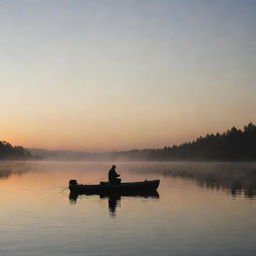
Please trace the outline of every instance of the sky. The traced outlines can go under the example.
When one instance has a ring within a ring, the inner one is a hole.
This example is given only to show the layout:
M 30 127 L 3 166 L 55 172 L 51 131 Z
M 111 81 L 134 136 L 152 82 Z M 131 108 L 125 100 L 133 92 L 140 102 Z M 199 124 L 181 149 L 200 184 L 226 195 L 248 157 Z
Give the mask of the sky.
M 256 86 L 255 82 L 256 52 L 256 0 L 192 0 L 188 1 L 116 0 L 16 0 L 0 0 L 0 112 L 1 116 L 0 139 L 29 148 L 60 149 L 95 151 L 105 151 L 160 147 L 183 143 L 209 133 L 222 132 L 234 126 L 241 128 L 249 122 L 256 122 Z

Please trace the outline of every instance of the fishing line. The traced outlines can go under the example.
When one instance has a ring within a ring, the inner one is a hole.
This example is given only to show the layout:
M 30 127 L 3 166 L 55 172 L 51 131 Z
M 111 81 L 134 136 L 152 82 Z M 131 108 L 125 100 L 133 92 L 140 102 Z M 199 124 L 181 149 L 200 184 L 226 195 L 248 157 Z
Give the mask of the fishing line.
M 61 193 L 70 187 L 66 187 L 59 192 Z

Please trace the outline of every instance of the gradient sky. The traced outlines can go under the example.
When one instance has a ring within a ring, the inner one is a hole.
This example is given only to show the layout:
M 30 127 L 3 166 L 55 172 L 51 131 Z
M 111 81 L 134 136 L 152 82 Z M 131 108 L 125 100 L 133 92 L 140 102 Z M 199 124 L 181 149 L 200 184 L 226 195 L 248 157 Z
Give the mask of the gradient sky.
M 156 147 L 181 143 L 211 132 L 223 131 L 233 126 L 241 128 L 247 123 L 256 121 L 256 86 L 255 81 L 256 53 L 256 1 L 250 0 L 153 1 L 149 0 L 84 1 L 74 0 L 0 0 L 0 88 L 0 111 L 1 115 L 0 138 L 13 144 L 28 147 L 98 151 Z

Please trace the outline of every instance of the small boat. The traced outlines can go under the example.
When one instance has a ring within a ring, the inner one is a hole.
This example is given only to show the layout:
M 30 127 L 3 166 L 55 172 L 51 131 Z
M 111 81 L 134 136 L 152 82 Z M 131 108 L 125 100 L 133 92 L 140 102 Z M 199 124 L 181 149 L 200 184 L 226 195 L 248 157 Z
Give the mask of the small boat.
M 111 194 L 115 193 L 124 194 L 135 194 L 139 192 L 151 192 L 156 191 L 159 185 L 160 181 L 161 180 L 151 180 L 149 181 L 147 180 L 139 182 L 129 182 L 117 184 L 115 184 L 107 182 L 100 182 L 100 184 L 92 185 L 90 185 L 78 184 L 76 180 L 70 180 L 69 182 L 69 186 L 70 192 L 78 194 Z

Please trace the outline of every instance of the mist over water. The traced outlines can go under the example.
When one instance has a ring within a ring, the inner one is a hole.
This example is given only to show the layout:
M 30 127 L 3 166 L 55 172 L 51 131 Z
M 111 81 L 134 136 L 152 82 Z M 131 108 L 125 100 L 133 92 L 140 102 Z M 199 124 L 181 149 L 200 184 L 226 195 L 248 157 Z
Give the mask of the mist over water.
M 66 188 L 70 179 L 77 179 L 79 183 L 90 184 L 97 184 L 101 181 L 107 179 L 107 173 L 113 162 L 70 162 L 38 161 L 9 162 L 0 162 L 0 182 L 1 190 L 0 197 L 2 209 L 0 213 L 0 255 L 36 255 L 171 255 L 255 255 L 256 251 L 255 240 L 255 230 L 256 226 L 255 215 L 256 206 L 255 195 L 256 163 L 186 162 L 116 162 L 117 170 L 121 175 L 122 181 L 140 181 L 154 179 L 161 179 L 157 194 L 149 196 L 137 196 L 101 197 L 97 195 L 91 196 L 82 195 L 75 198 L 70 198 L 69 192 Z

